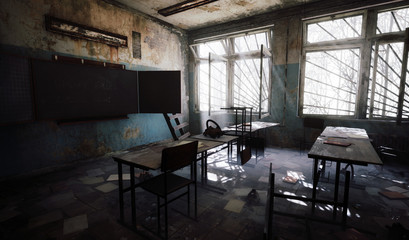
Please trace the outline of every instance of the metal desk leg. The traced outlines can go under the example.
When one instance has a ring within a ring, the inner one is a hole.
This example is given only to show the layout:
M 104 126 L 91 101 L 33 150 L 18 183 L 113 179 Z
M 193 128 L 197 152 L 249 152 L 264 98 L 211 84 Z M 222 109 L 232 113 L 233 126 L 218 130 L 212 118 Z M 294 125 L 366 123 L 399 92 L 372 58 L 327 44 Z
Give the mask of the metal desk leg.
M 207 185 L 208 176 L 207 161 L 207 156 L 208 158 L 207 153 L 207 151 L 205 151 L 204 154 L 204 170 L 205 182 Z
M 350 172 L 348 171 L 346 171 L 345 176 L 344 197 L 343 204 L 342 222 L 342 224 L 345 229 L 346 226 L 347 214 L 349 199 L 349 194 L 350 176 Z
M 134 167 L 131 166 L 130 169 L 130 181 L 131 201 L 132 219 L 133 227 L 137 226 L 136 225 L 136 205 L 135 200 L 136 202 L 135 195 L 135 180 Z
M 319 178 L 318 169 L 318 161 L 319 161 L 316 157 L 314 160 L 313 177 L 313 184 L 312 201 L 312 212 L 316 211 L 315 210 L 315 204 L 317 188 Z
M 336 219 L 337 211 L 338 194 L 339 186 L 340 168 L 340 162 L 337 162 L 336 167 L 335 185 L 334 196 L 334 202 L 333 217 L 334 221 Z
M 201 169 L 200 168 L 201 172 L 201 184 L 204 185 L 204 153 L 202 153 L 204 152 L 200 153 Z
M 121 223 L 124 223 L 124 205 L 123 194 L 124 194 L 123 187 L 123 182 L 122 167 L 122 163 L 118 162 L 118 176 L 119 192 L 119 196 L 120 214 L 120 219 Z

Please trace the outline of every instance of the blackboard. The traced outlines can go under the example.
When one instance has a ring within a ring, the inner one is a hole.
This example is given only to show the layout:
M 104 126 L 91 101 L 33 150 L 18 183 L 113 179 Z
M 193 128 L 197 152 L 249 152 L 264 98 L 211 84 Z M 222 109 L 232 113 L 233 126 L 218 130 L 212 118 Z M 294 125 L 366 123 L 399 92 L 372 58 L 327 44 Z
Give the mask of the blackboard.
M 137 80 L 137 72 L 118 69 L 106 68 L 95 66 L 54 62 L 34 59 L 32 61 L 32 71 L 35 90 L 35 98 L 37 119 L 42 120 L 70 120 L 122 116 L 131 113 L 138 113 Z
M 139 107 L 140 113 L 181 113 L 181 75 L 180 71 L 139 71 L 138 74 L 139 103 Z
M 0 125 L 6 124 L 31 121 L 34 121 L 33 100 L 30 70 L 30 62 L 28 58 L 19 57 L 5 54 L 0 54 Z

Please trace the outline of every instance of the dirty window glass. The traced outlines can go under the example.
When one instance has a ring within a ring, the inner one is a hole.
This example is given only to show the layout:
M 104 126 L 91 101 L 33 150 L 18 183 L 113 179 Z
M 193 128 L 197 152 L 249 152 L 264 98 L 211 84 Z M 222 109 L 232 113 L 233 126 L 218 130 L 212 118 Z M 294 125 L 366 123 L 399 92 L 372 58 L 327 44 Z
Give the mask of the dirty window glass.
M 360 15 L 356 16 L 348 17 L 327 21 L 318 22 L 314 23 L 307 24 L 307 43 L 314 43 L 328 41 L 340 40 L 344 39 L 360 37 L 362 34 L 362 22 L 363 16 Z
M 234 48 L 236 53 L 240 53 L 258 50 L 260 50 L 260 46 L 262 45 L 265 47 L 269 48 L 268 37 L 266 33 L 265 32 L 263 33 L 253 34 L 247 35 L 240 37 L 236 37 L 234 40 Z
M 218 62 L 210 64 L 210 75 L 209 73 L 209 63 L 203 63 L 199 65 L 198 87 L 199 93 L 199 104 L 200 110 L 204 111 L 208 111 L 211 105 L 211 111 L 216 111 L 223 107 L 226 107 L 227 95 L 227 83 L 226 68 L 227 64 L 224 62 Z
M 223 46 L 222 41 L 212 41 L 214 42 L 209 42 L 201 44 L 198 49 L 199 49 L 199 57 L 202 58 L 207 58 L 209 57 L 209 53 L 211 53 L 219 55 L 225 55 L 226 53 L 226 52 Z
M 197 88 L 196 105 L 196 109 L 200 111 L 207 111 L 211 112 L 218 111 L 226 107 L 252 107 L 253 112 L 258 112 L 264 115 L 269 112 L 271 80 L 271 54 L 269 54 L 272 30 L 266 30 L 263 32 L 248 33 L 243 35 L 229 36 L 219 40 L 190 45 L 195 57 Z M 263 45 L 263 54 L 260 53 Z M 210 60 L 208 54 L 211 53 Z
M 369 84 L 368 115 L 372 118 L 397 118 L 399 93 L 401 74 L 403 50 L 404 45 L 402 41 L 397 43 L 391 43 L 379 44 L 377 53 L 376 50 L 378 48 L 373 48 L 372 54 L 371 71 L 371 78 Z M 408 91 L 405 94 L 407 100 Z M 374 75 L 374 69 L 376 69 L 376 73 Z M 404 115 L 409 115 L 406 111 Z
M 344 50 L 322 51 L 307 53 L 306 57 L 305 74 L 304 101 L 303 114 L 341 115 L 354 115 L 359 69 L 359 49 L 346 49 Z
M 403 8 L 405 9 L 400 9 L 389 11 L 378 13 L 377 28 L 376 30 L 377 34 L 381 34 L 393 32 L 398 32 L 403 31 L 407 28 L 409 27 L 409 8 Z

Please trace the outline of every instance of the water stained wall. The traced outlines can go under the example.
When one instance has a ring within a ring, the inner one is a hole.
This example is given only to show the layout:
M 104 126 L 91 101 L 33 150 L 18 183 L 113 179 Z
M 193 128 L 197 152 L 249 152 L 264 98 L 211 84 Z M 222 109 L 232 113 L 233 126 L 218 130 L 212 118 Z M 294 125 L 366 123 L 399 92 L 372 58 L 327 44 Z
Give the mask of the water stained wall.
M 165 25 L 138 13 L 123 9 L 102 1 L 92 0 L 6 0 L 0 2 L 0 52 L 8 53 L 32 58 L 49 59 L 54 54 L 115 63 L 124 64 L 128 70 L 181 70 L 182 76 L 182 105 L 183 113 L 187 114 L 188 110 L 186 98 L 187 80 L 187 40 L 186 33 L 182 30 Z M 80 123 L 60 125 L 53 121 L 46 121 L 0 126 L 0 148 L 3 154 L 1 160 L 0 177 L 4 177 L 17 174 L 24 174 L 43 169 L 64 165 L 69 163 L 144 144 L 171 138 L 167 125 L 161 114 L 130 114 L 127 119 Z M 47 31 L 45 27 L 45 15 L 48 15 L 101 30 L 126 36 L 128 40 L 128 47 L 114 47 L 106 44 L 67 36 Z M 140 44 L 132 44 L 132 31 L 140 34 Z M 132 46 L 140 46 L 140 57 L 134 57 Z

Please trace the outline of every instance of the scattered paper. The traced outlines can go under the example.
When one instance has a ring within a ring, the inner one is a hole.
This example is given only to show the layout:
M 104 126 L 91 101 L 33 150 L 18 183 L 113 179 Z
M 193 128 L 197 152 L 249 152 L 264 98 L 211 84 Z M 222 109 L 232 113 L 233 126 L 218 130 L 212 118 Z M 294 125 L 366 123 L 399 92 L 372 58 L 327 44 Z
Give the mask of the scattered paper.
M 402 188 L 397 186 L 390 186 L 392 187 L 384 188 L 389 191 L 402 193 L 409 192 L 409 190 L 407 189 Z
M 405 195 L 399 192 L 387 191 L 383 191 L 378 193 L 381 194 L 383 196 L 387 197 L 389 199 L 394 200 L 398 200 L 409 199 L 409 196 L 405 196 Z
M 63 233 L 64 235 L 80 231 L 88 228 L 88 223 L 87 216 L 88 215 L 84 214 L 82 215 L 81 215 L 67 219 L 64 220 Z
M 258 181 L 261 182 L 268 183 L 269 181 L 269 177 L 268 177 L 263 176 L 259 178 Z
M 102 192 L 107 193 L 112 191 L 118 188 L 118 186 L 112 183 L 105 183 L 107 184 L 103 184 L 95 188 L 96 189 Z
M 117 181 L 119 178 L 118 174 L 111 174 L 107 179 L 107 181 Z M 122 174 L 122 179 L 125 180 L 130 180 L 130 174 Z
M 102 177 L 94 177 L 86 176 L 78 179 L 84 184 L 90 185 L 98 183 L 100 183 L 104 182 L 104 178 Z
M 242 209 L 245 204 L 246 203 L 240 200 L 233 199 L 229 201 L 224 208 L 226 210 L 233 212 L 240 213 Z

